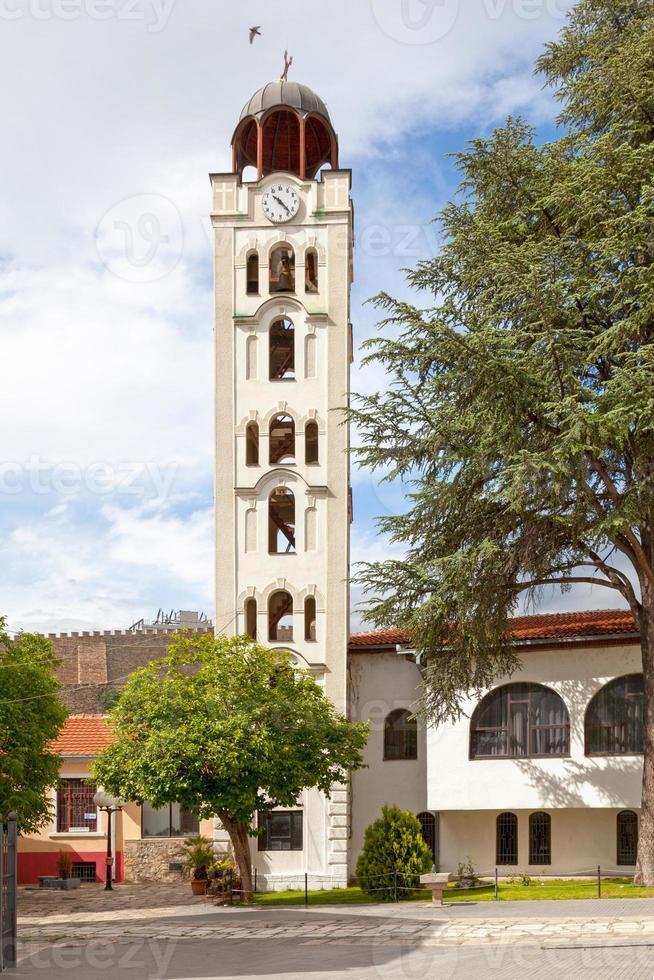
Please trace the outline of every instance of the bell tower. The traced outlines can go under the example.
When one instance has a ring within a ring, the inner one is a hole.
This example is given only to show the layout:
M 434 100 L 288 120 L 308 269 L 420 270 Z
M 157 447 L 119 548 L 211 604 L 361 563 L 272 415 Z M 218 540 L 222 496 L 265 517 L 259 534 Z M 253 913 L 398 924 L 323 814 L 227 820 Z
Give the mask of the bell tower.
M 215 289 L 216 495 L 216 631 L 226 634 L 248 633 L 264 644 L 289 651 L 299 666 L 312 672 L 338 710 L 346 711 L 346 664 L 349 623 L 349 546 L 351 510 L 349 485 L 348 428 L 340 411 L 348 402 L 351 358 L 350 291 L 352 276 L 352 238 L 351 173 L 338 167 L 338 141 L 325 103 L 307 86 L 282 80 L 265 85 L 245 104 L 232 139 L 232 173 L 212 175 Z M 305 871 L 313 888 L 347 884 L 349 813 L 347 789 L 336 786 L 329 801 L 316 791 L 305 792 L 295 811 L 275 814 L 264 836 L 253 842 L 253 863 L 269 887 L 290 887 L 303 882 Z

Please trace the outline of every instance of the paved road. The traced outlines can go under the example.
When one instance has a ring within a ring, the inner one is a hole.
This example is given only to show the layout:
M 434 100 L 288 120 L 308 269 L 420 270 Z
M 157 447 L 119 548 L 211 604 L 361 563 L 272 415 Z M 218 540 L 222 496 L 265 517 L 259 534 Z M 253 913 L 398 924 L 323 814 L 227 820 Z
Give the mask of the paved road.
M 411 980 L 526 980 L 652 980 L 654 973 L 654 946 L 639 946 L 580 949 L 544 948 L 521 945 L 453 948 L 417 947 L 413 944 L 341 941 L 317 946 L 282 939 L 229 941 L 202 939 L 159 942 L 149 939 L 121 941 L 99 939 L 89 944 L 45 946 L 22 959 L 18 970 L 7 975 L 18 980 L 114 980 L 118 977 L 135 980 L 224 980 L 235 977 L 244 980 Z
M 19 969 L 8 977 L 83 980 L 225 980 L 229 978 L 340 980 L 488 980 L 654 980 L 654 904 L 651 900 L 451 904 L 441 909 L 422 903 L 390 905 L 241 909 L 220 909 L 207 900 L 190 900 L 185 890 L 124 889 L 104 895 L 96 889 L 67 902 L 40 895 L 25 895 L 21 901 L 20 928 L 21 944 Z

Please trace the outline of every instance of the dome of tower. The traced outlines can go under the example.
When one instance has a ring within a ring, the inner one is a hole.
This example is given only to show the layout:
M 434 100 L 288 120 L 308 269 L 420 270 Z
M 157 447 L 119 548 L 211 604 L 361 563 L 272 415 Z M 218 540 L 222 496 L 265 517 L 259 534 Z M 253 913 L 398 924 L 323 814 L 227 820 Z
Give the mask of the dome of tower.
M 313 178 L 323 165 L 328 164 L 335 170 L 338 165 L 338 143 L 327 108 L 323 100 L 309 87 L 293 81 L 280 80 L 268 83 L 257 91 L 244 106 L 232 139 L 234 172 L 242 176 L 245 168 L 256 167 L 259 177 L 278 172 L 289 172 L 304 178 Z
M 268 83 L 257 91 L 244 106 L 240 116 L 240 121 L 249 116 L 257 116 L 274 107 L 287 107 L 303 113 L 316 113 L 329 120 L 330 116 L 324 101 L 308 86 L 292 81 L 285 81 L 279 80 Z

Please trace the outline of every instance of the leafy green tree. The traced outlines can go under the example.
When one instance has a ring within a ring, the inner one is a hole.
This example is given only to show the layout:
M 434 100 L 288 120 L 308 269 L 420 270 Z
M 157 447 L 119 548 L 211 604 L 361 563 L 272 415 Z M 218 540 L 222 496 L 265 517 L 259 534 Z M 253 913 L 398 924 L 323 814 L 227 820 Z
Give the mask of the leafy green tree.
M 251 896 L 252 882 L 249 838 L 256 833 L 255 814 L 295 805 L 302 789 L 314 787 L 328 794 L 333 784 L 347 780 L 350 771 L 361 767 L 368 729 L 366 724 L 353 724 L 337 712 L 310 674 L 294 669 L 288 655 L 259 646 L 246 636 L 233 638 L 179 634 L 169 646 L 167 656 L 136 671 L 130 677 L 111 714 L 117 740 L 98 759 L 93 770 L 96 780 L 111 792 L 135 802 L 151 801 L 155 807 L 175 802 L 202 818 L 217 816 L 229 834 L 246 896 Z
M 390 806 L 382 807 L 382 816 L 367 827 L 365 832 L 364 845 L 356 865 L 357 880 L 362 890 L 373 897 L 391 901 L 418 887 L 420 874 L 428 872 L 433 864 L 432 854 L 422 835 L 420 823 L 412 813 L 399 809 L 396 805 Z
M 5 628 L 5 620 L 0 617 L 0 814 L 17 813 L 19 830 L 23 833 L 33 832 L 52 817 L 48 791 L 58 781 L 61 759 L 48 748 L 63 727 L 68 711 L 58 698 L 59 685 L 54 674 L 57 663 L 51 644 L 45 637 L 21 632 L 13 639 Z
M 428 298 L 419 307 L 382 294 L 376 300 L 392 333 L 370 341 L 367 358 L 388 370 L 388 390 L 360 400 L 350 416 L 362 433 L 361 463 L 411 483 L 406 514 L 382 518 L 380 528 L 406 549 L 403 560 L 367 564 L 360 576 L 369 601 L 368 618 L 379 625 L 407 625 L 428 662 L 424 708 L 436 721 L 457 716 L 462 694 L 479 695 L 497 675 L 513 671 L 518 660 L 508 641 L 509 621 L 521 593 L 588 583 L 613 590 L 627 602 L 640 626 L 645 687 L 645 761 L 637 880 L 654 883 L 654 3 L 650 0 L 579 0 L 557 42 L 549 45 L 536 66 L 561 102 L 561 137 L 539 146 L 529 124 L 511 119 L 487 138 L 476 139 L 456 158 L 462 181 L 459 195 L 441 212 L 442 244 L 439 254 L 408 273 L 408 282 Z

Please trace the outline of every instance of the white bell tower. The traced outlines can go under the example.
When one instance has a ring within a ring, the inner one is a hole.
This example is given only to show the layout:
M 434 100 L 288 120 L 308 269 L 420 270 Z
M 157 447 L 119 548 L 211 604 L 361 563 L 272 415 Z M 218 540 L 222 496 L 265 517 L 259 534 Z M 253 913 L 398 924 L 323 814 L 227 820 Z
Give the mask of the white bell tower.
M 289 651 L 300 666 L 313 672 L 339 710 L 346 712 L 346 665 L 349 624 L 349 544 L 351 512 L 349 482 L 348 431 L 341 410 L 348 403 L 351 355 L 350 292 L 352 277 L 352 238 L 351 173 L 338 168 L 338 143 L 325 103 L 306 86 L 284 80 L 265 85 L 245 105 L 233 138 L 233 173 L 212 175 L 215 260 L 216 521 L 216 631 L 226 634 L 249 633 L 262 643 Z M 305 871 L 313 887 L 347 884 L 349 813 L 347 789 L 335 788 L 329 801 L 316 792 L 306 792 L 295 810 L 276 814 L 264 837 L 253 843 L 253 863 L 269 887 L 291 887 L 303 882 Z

